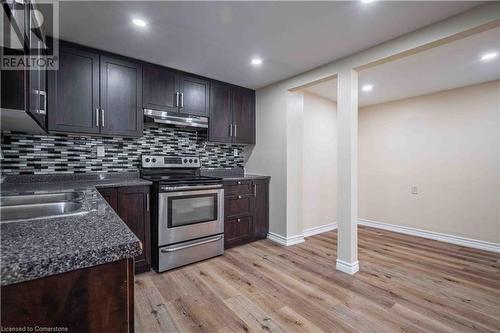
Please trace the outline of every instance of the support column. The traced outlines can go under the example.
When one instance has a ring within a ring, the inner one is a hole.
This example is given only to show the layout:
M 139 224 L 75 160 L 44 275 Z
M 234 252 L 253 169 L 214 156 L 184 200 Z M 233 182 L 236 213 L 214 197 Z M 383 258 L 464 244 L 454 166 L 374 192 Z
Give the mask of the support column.
M 357 186 L 358 172 L 357 168 L 358 140 L 358 75 L 356 71 L 352 70 L 346 70 L 338 73 L 338 88 L 337 101 L 338 123 L 338 206 L 337 257 L 336 266 L 337 270 L 353 275 L 359 270 L 358 256 L 357 227 L 357 218 L 358 210 L 357 203 L 358 199 Z

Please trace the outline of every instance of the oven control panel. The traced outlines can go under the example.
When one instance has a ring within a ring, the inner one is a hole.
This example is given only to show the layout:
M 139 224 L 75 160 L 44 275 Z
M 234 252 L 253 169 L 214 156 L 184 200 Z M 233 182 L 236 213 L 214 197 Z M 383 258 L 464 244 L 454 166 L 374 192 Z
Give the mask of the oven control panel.
M 201 168 L 201 162 L 199 156 L 176 156 L 154 155 L 142 155 L 142 159 L 141 164 L 143 168 Z

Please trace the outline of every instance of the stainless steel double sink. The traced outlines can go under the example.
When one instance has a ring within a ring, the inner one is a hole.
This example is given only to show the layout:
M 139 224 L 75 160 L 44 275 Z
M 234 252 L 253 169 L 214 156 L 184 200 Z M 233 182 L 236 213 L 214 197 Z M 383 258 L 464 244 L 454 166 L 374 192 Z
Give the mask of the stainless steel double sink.
M 0 223 L 17 221 L 21 220 L 64 216 L 71 215 L 79 211 L 82 207 L 82 201 L 84 194 L 81 192 L 60 192 L 56 193 L 31 194 L 6 196 L 0 197 Z

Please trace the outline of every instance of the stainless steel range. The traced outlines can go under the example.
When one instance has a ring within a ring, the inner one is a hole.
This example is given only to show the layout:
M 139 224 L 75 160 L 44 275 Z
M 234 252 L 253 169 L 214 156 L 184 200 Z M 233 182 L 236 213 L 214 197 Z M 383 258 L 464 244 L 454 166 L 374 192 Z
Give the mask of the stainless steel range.
M 141 177 L 153 182 L 152 198 L 151 202 L 152 210 L 152 255 L 153 267 L 158 273 L 174 268 L 222 254 L 224 250 L 224 192 L 221 178 L 205 177 L 199 175 L 199 170 L 201 163 L 198 156 L 149 156 L 143 155 L 142 160 Z

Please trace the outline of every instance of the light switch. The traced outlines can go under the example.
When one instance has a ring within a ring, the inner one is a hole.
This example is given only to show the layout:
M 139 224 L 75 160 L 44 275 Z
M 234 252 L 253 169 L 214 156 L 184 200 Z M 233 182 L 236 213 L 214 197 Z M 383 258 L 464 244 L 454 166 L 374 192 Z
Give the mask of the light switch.
M 416 185 L 412 185 L 414 186 L 411 186 L 411 193 L 414 194 L 418 194 L 418 189 Z
M 105 155 L 105 147 L 103 146 L 97 146 L 97 156 L 100 157 L 104 157 Z

